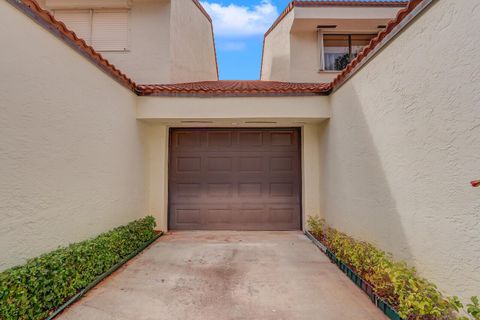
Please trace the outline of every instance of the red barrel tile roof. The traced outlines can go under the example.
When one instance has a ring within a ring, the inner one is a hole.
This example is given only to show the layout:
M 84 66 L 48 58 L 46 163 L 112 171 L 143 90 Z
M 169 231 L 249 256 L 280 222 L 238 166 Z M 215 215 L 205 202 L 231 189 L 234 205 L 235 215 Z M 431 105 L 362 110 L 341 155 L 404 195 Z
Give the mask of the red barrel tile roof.
M 141 85 L 137 86 L 137 90 L 140 95 L 175 96 L 242 96 L 297 95 L 325 95 L 329 93 L 330 85 L 326 83 L 298 83 L 271 81 L 262 81 L 258 80 L 246 81 L 227 81 L 208 81 L 173 84 Z
M 32 0 L 6 0 L 24 12 L 45 28 L 59 37 L 71 46 L 89 59 L 100 68 L 119 82 L 133 91 L 136 87 L 136 83 L 128 77 L 113 65 L 103 58 L 101 54 L 97 52 L 82 39 L 77 37 L 77 36 L 73 31 L 69 30 L 63 22 L 57 20 L 46 10 L 42 9 L 36 1 Z
M 367 58 L 370 58 L 374 51 L 392 31 L 402 23 L 408 15 L 414 11 L 418 5 L 419 5 L 426 0 L 411 0 L 406 7 L 398 12 L 396 17 L 387 24 L 386 28 L 382 31 L 374 38 L 370 42 L 347 66 L 331 83 L 333 89 L 337 87 L 348 77 L 354 72 L 356 67 Z
M 47 11 L 41 8 L 35 0 L 7 0 L 41 25 L 64 41 L 95 64 L 101 69 L 119 82 L 139 95 L 178 96 L 273 96 L 296 95 L 327 95 L 346 80 L 350 75 L 356 71 L 356 67 L 366 59 L 371 57 L 377 48 L 387 40 L 387 36 L 400 26 L 405 19 L 413 12 L 418 5 L 429 0 L 411 0 L 405 8 L 399 11 L 396 18 L 389 22 L 385 29 L 379 33 L 337 77 L 330 83 L 297 83 L 270 81 L 211 81 L 171 84 L 138 85 L 105 59 L 82 39 L 78 38 L 73 31 L 68 30 L 64 24 L 56 19 Z M 290 5 L 312 6 L 323 5 L 364 5 L 399 5 L 406 2 L 400 1 L 389 2 L 385 1 L 346 1 L 317 0 L 313 1 L 294 1 Z

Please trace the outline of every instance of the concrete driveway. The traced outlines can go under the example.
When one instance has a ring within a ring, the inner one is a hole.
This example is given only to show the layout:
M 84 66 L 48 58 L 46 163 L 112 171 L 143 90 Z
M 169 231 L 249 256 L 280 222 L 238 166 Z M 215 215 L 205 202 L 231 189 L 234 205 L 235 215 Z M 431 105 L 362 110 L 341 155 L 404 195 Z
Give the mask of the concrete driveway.
M 200 319 L 204 320 L 245 319 L 270 319 L 373 320 L 386 318 L 355 285 L 350 282 L 301 232 L 269 232 L 194 231 L 190 232 L 175 232 L 162 237 L 146 250 L 91 291 L 81 300 L 62 314 L 59 319 L 91 320 L 124 319 Z

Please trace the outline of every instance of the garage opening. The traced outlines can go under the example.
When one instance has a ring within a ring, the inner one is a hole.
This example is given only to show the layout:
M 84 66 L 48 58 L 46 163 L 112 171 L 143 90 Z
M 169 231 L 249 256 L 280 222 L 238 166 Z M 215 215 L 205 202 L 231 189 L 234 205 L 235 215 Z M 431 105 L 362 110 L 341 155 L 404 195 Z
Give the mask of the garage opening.
M 169 155 L 169 228 L 174 230 L 301 230 L 301 185 L 300 132 L 298 128 L 230 128 L 226 129 L 198 128 L 170 128 Z

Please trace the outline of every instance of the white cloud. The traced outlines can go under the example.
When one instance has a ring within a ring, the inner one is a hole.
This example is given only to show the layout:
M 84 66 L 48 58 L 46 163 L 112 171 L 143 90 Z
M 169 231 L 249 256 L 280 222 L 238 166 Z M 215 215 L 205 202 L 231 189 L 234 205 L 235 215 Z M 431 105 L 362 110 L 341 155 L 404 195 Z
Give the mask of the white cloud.
M 246 43 L 244 42 L 220 42 L 217 47 L 218 47 L 219 50 L 226 51 L 242 51 L 246 49 L 247 47 Z
M 256 35 L 263 35 L 277 17 L 278 13 L 277 7 L 272 4 L 269 0 L 263 0 L 258 4 L 250 7 L 246 6 L 240 6 L 232 3 L 225 6 L 218 3 L 205 1 L 201 3 L 212 18 L 214 30 L 216 36 L 239 37 L 244 37 Z

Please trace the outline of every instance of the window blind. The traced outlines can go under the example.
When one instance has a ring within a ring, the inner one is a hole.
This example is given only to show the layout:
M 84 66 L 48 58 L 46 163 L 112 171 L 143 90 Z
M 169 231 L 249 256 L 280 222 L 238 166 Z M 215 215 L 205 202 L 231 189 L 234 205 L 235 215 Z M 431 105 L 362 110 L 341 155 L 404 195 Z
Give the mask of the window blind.
M 123 51 L 128 50 L 128 11 L 124 10 L 119 11 L 94 11 L 92 27 L 92 44 L 95 49 L 101 51 Z

